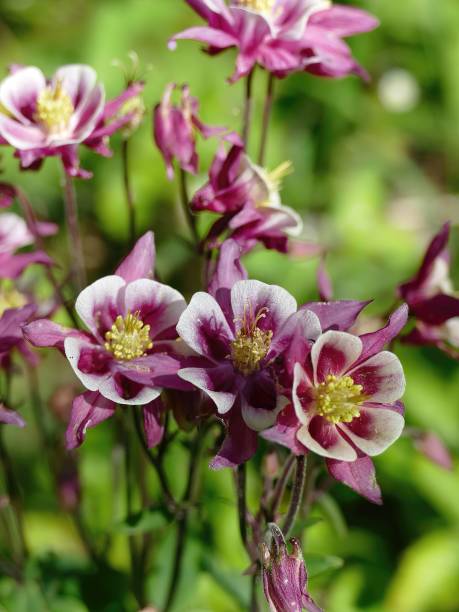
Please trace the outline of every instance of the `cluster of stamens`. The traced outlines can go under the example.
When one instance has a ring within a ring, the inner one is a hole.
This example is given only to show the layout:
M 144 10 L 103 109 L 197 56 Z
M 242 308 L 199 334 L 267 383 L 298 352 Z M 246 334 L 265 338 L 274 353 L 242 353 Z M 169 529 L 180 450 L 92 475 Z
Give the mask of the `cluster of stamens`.
M 318 385 L 315 390 L 316 409 L 317 414 L 325 418 L 331 423 L 336 424 L 343 422 L 350 423 L 355 418 L 360 416 L 359 406 L 365 399 L 362 393 L 363 389 L 362 385 L 356 385 L 350 376 L 338 377 L 334 375 L 328 375 L 323 382 Z
M 245 308 L 241 327 L 238 332 L 235 339 L 231 344 L 231 358 L 234 365 L 242 374 L 247 375 L 251 374 L 259 369 L 260 363 L 266 356 L 269 350 L 273 334 L 272 330 L 264 331 L 258 327 L 258 322 L 266 316 L 267 308 L 262 308 L 254 318 L 250 313 L 247 315 Z
M 243 8 L 249 9 L 257 12 L 264 13 L 268 13 L 272 11 L 277 0 L 235 0 L 234 4 Z
M 54 85 L 46 87 L 39 95 L 37 100 L 36 115 L 37 120 L 46 130 L 49 134 L 58 134 L 66 129 L 74 112 L 74 107 L 69 96 L 62 87 L 62 83 L 58 80 Z
M 270 195 L 269 199 L 260 201 L 257 205 L 261 207 L 270 205 L 272 194 L 278 194 L 282 188 L 283 179 L 293 173 L 293 165 L 291 161 L 285 161 L 271 171 L 264 171 L 264 179 L 266 183 L 266 188 Z
M 132 314 L 130 313 L 123 318 L 120 314 L 116 319 L 110 330 L 105 333 L 105 346 L 106 350 L 112 353 L 117 360 L 124 361 L 129 361 L 144 356 L 148 350 L 154 347 L 150 337 L 150 325 L 145 325 L 139 317 L 138 313 Z
M 14 288 L 7 285 L 0 287 L 0 318 L 6 310 L 14 308 L 21 308 L 27 304 L 27 300 L 25 296 Z

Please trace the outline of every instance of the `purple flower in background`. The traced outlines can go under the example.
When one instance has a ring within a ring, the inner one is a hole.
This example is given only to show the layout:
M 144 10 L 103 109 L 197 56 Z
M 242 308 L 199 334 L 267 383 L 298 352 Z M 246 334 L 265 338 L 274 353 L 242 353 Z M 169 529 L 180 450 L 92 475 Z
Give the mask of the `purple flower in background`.
M 192 208 L 195 212 L 206 210 L 222 214 L 221 218 L 216 221 L 210 230 L 207 240 L 209 246 L 215 246 L 221 234 L 229 230 L 231 238 L 241 245 L 243 252 L 251 250 L 258 241 L 266 246 L 286 253 L 289 236 L 297 236 L 301 233 L 303 226 L 302 220 L 296 211 L 282 204 L 280 194 L 283 178 L 292 172 L 291 163 L 285 162 L 271 172 L 253 163 L 240 146 L 233 146 L 227 155 L 222 147 L 217 154 L 209 173 L 209 181 L 195 195 L 192 200 Z
M 299 541 L 293 538 L 289 540 L 292 550 L 289 554 L 283 534 L 277 525 L 270 522 L 269 526 L 272 536 L 271 546 L 269 548 L 265 543 L 261 544 L 262 577 L 265 596 L 272 612 L 301 612 L 305 609 L 309 612 L 322 612 L 310 596 L 307 588 L 308 576 Z
M 187 304 L 179 292 L 152 279 L 154 263 L 154 236 L 150 231 L 138 241 L 133 250 L 118 268 L 115 274 L 98 280 L 80 293 L 76 302 L 76 311 L 89 330 L 83 331 L 64 328 L 48 320 L 35 321 L 24 328 L 25 337 L 36 347 L 57 347 L 64 352 L 76 374 L 88 392 L 76 398 L 67 435 L 67 443 L 70 448 L 82 443 L 86 427 L 93 426 L 112 415 L 116 404 L 145 406 L 144 421 L 146 428 L 157 427 L 156 421 L 161 407 L 159 397 L 163 387 L 184 388 L 184 383 L 175 375 L 181 366 L 175 327 Z
M 197 174 L 199 159 L 196 147 L 196 132 L 206 139 L 214 136 L 235 144 L 242 144 L 239 136 L 223 127 L 205 125 L 199 118 L 199 101 L 190 94 L 189 86 L 184 85 L 180 88 L 181 94 L 179 105 L 174 105 L 172 101 L 173 94 L 178 88 L 177 84 L 171 83 L 166 88 L 162 100 L 154 109 L 154 137 L 156 144 L 164 159 L 166 166 L 168 178 L 172 180 L 174 176 L 173 160 L 177 160 L 180 169 L 193 174 Z
M 45 157 L 52 156 L 59 156 L 67 173 L 72 176 L 88 178 L 92 175 L 80 168 L 77 150 L 79 144 L 85 144 L 102 154 L 109 155 L 106 141 L 107 137 L 130 120 L 129 116 L 122 117 L 109 124 L 108 119 L 112 118 L 129 96 L 136 95 L 137 91 L 129 90 L 118 99 L 105 105 L 105 95 L 103 86 L 97 82 L 97 75 L 90 66 L 76 64 L 64 66 L 58 69 L 51 79 L 47 79 L 37 67 L 14 67 L 11 74 L 0 83 L 0 142 L 11 145 L 15 150 L 23 169 L 38 169 Z
M 445 224 L 431 242 L 418 272 L 413 279 L 400 286 L 399 291 L 401 297 L 409 304 L 410 312 L 416 319 L 416 328 L 403 338 L 405 342 L 415 344 L 432 344 L 443 350 L 453 357 L 459 358 L 459 297 L 455 294 L 449 272 L 449 260 L 448 243 L 450 232 L 450 224 Z
M 21 416 L 15 411 L 7 408 L 4 404 L 0 403 L 0 423 L 5 424 L 9 424 L 17 426 L 21 428 L 25 427 L 25 423 Z
M 230 80 L 233 82 L 246 75 L 258 64 L 275 75 L 281 77 L 295 71 L 306 69 L 322 75 L 339 77 L 353 72 L 363 74 L 342 38 L 374 29 L 378 24 L 377 20 L 363 11 L 342 6 L 332 6 L 328 0 L 231 0 L 228 5 L 222 0 L 187 0 L 188 4 L 207 22 L 207 26 L 192 27 L 174 36 L 170 42 L 170 48 L 175 48 L 176 41 L 182 39 L 193 39 L 205 44 L 209 53 L 214 55 L 233 47 L 238 49 L 235 71 Z
M 330 2 L 322 2 L 310 16 L 302 38 L 302 53 L 304 60 L 304 69 L 313 74 L 333 78 L 340 78 L 353 73 L 367 80 L 369 75 L 353 58 L 351 49 L 342 39 L 362 33 L 371 31 L 380 25 L 378 20 L 371 15 L 362 10 L 347 6 L 339 5 L 334 5 Z
M 225 286 L 211 285 L 214 295 L 202 292 L 196 293 L 177 324 L 177 331 L 186 344 L 203 358 L 196 367 L 187 367 L 179 371 L 179 376 L 203 391 L 214 401 L 218 413 L 227 425 L 227 437 L 220 452 L 213 462 L 213 467 L 233 466 L 245 462 L 256 450 L 256 432 L 272 426 L 282 405 L 279 380 L 281 358 L 298 326 L 302 326 L 304 334 L 314 339 L 320 331 L 319 321 L 314 314 L 304 311 L 298 313 L 295 299 L 281 287 L 268 285 L 254 280 L 231 280 L 240 278 L 241 268 L 234 264 L 234 241 L 225 248 L 225 259 L 219 263 L 221 267 L 228 261 L 233 272 L 226 276 L 219 274 Z

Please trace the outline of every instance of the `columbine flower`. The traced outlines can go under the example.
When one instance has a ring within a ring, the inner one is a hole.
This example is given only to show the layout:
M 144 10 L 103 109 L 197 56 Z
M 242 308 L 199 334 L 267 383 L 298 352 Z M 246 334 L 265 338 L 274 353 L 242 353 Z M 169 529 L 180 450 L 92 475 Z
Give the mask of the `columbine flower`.
M 121 121 L 106 122 L 119 110 L 118 99 L 105 105 L 104 87 L 97 82 L 97 75 L 91 67 L 83 65 L 67 65 L 58 69 L 51 79 L 47 80 L 41 71 L 35 67 L 16 67 L 13 72 L 0 83 L 0 140 L 16 149 L 16 156 L 20 158 L 22 168 L 37 169 L 46 156 L 60 156 L 67 174 L 87 179 L 92 174 L 80 169 L 76 146 L 83 143 L 102 154 L 107 154 L 107 137 L 120 127 L 129 122 L 130 118 L 125 116 Z M 128 97 L 135 93 L 128 90 Z
M 305 304 L 302 308 L 315 313 L 319 319 L 323 332 L 312 347 L 309 339 L 296 336 L 285 359 L 288 378 L 293 379 L 292 401 L 278 415 L 276 426 L 263 433 L 264 438 L 285 446 L 298 456 L 311 450 L 325 457 L 328 470 L 331 475 L 374 503 L 381 504 L 381 492 L 376 481 L 374 465 L 368 455 L 379 454 L 400 435 L 403 424 L 403 406 L 398 400 L 404 392 L 404 378 L 400 363 L 395 355 L 381 349 L 397 336 L 406 323 L 408 310 L 405 304 L 397 310 L 382 329 L 358 337 L 345 331 L 353 327 L 359 314 L 368 302 L 339 301 Z
M 279 77 L 304 68 L 329 76 L 343 76 L 352 72 L 358 72 L 358 67 L 342 37 L 371 30 L 378 25 L 378 21 L 363 11 L 340 6 L 332 7 L 328 0 L 231 0 L 228 5 L 222 0 L 187 0 L 188 4 L 209 24 L 204 27 L 193 27 L 174 36 L 170 42 L 170 48 L 174 48 L 178 39 L 193 39 L 206 43 L 208 52 L 213 55 L 235 46 L 238 50 L 235 72 L 230 80 L 233 82 L 246 75 L 258 64 Z
M 378 20 L 364 11 L 349 6 L 333 5 L 330 1 L 326 1 L 313 12 L 308 20 L 302 39 L 304 63 L 304 70 L 317 75 L 334 78 L 340 78 L 351 74 L 355 74 L 367 80 L 369 75 L 356 61 L 352 55 L 352 51 L 342 39 L 361 33 L 372 31 L 379 25 Z
M 100 279 L 85 289 L 77 298 L 76 311 L 89 330 L 85 332 L 61 327 L 47 320 L 35 321 L 24 328 L 25 337 L 36 346 L 50 346 L 58 348 L 64 352 L 77 376 L 89 392 L 76 398 L 67 435 L 68 446 L 72 447 L 81 444 L 86 428 L 94 425 L 112 415 L 116 404 L 141 405 L 146 407 L 145 426 L 152 422 L 147 413 L 151 409 L 156 416 L 159 409 L 158 399 L 163 387 L 183 388 L 184 383 L 175 376 L 181 364 L 178 358 L 175 327 L 179 317 L 186 307 L 185 301 L 178 291 L 151 279 L 154 250 L 153 235 L 151 231 L 138 241 L 132 252 L 118 268 L 115 275 Z
M 177 84 L 171 83 L 166 88 L 162 100 L 154 109 L 154 137 L 156 144 L 162 155 L 166 165 L 168 178 L 172 180 L 174 176 L 173 161 L 176 159 L 180 168 L 188 173 L 197 174 L 199 159 L 196 147 L 196 138 L 194 134 L 198 133 L 205 138 L 216 136 L 236 144 L 241 144 L 239 136 L 223 127 L 205 125 L 198 117 L 199 107 L 199 101 L 190 95 L 189 87 L 184 84 L 181 88 L 180 106 L 172 104 L 172 95 L 178 88 Z
M 416 327 L 404 338 L 405 342 L 416 344 L 433 344 L 455 358 L 459 358 L 459 298 L 454 291 L 449 271 L 449 260 L 448 243 L 450 231 L 450 224 L 445 224 L 440 231 L 433 239 L 428 248 L 420 268 L 414 279 L 402 285 L 399 290 L 401 296 L 409 305 L 411 314 L 416 318 Z
M 229 229 L 231 238 L 238 242 L 246 253 L 258 242 L 262 242 L 267 248 L 273 248 L 283 252 L 287 250 L 288 236 L 297 236 L 302 230 L 303 225 L 300 216 L 292 208 L 282 205 L 280 194 L 283 179 L 293 171 L 290 162 L 283 163 L 273 170 L 269 171 L 253 163 L 241 147 L 233 146 L 227 155 L 222 148 L 217 154 L 209 174 L 209 182 L 196 193 L 192 201 L 193 211 L 207 210 L 223 214 L 222 218 L 216 221 L 210 231 L 207 239 L 209 246 L 213 247 L 221 234 Z
M 0 215 L 0 276 L 4 279 L 15 279 L 23 272 L 26 267 L 32 264 L 52 265 L 52 261 L 43 251 L 36 251 L 25 253 L 16 253 L 16 251 L 24 247 L 31 246 L 34 242 L 34 237 L 28 228 L 24 220 L 14 213 L 7 212 Z M 48 223 L 36 223 L 36 229 L 42 236 L 46 236 L 54 234 L 57 228 L 54 224 Z M 0 304 L 2 299 L 0 296 Z
M 185 368 L 179 371 L 179 376 L 203 391 L 214 401 L 218 413 L 225 421 L 228 431 L 226 440 L 212 467 L 234 466 L 248 459 L 256 450 L 256 432 L 272 426 L 281 407 L 279 383 L 280 358 L 289 345 L 297 325 L 302 325 L 306 336 L 315 337 L 319 330 L 318 320 L 312 313 L 298 312 L 295 299 L 284 289 L 252 280 L 239 280 L 233 284 L 230 278 L 225 278 L 227 285 L 216 290 L 215 297 L 203 292 L 196 293 L 178 323 L 177 330 L 181 338 L 197 353 L 204 358 L 198 367 Z M 237 265 L 233 269 L 236 277 L 241 273 Z M 229 248 L 227 256 L 234 258 Z
M 312 599 L 307 590 L 308 576 L 299 541 L 294 538 L 289 539 L 293 551 L 289 554 L 284 536 L 277 525 L 270 522 L 269 526 L 272 536 L 272 542 L 269 548 L 264 542 L 261 546 L 262 564 L 262 577 L 265 596 L 272 612 L 301 612 L 304 608 L 309 612 L 322 612 Z

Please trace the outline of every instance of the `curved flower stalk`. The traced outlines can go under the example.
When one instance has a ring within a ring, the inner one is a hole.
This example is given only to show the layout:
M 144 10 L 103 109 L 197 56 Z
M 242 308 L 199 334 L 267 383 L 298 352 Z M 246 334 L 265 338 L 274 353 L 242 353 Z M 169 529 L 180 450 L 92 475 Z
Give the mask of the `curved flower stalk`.
M 279 414 L 276 426 L 262 435 L 270 440 L 285 445 L 298 455 L 312 451 L 326 459 L 327 466 L 332 476 L 343 482 L 374 503 L 381 503 L 381 493 L 376 481 L 373 463 L 370 458 L 383 452 L 401 435 L 404 425 L 403 404 L 399 401 L 404 392 L 405 381 L 402 367 L 396 355 L 382 348 L 397 336 L 406 323 L 408 310 L 406 305 L 402 306 L 393 314 L 385 327 L 377 331 L 359 336 L 343 330 L 351 328 L 365 303 L 357 302 L 309 303 L 303 307 L 317 314 L 323 331 L 313 345 L 297 340 L 300 345 L 296 352 L 303 355 L 297 363 L 289 362 L 289 370 L 293 375 L 292 402 Z
M 202 358 L 195 367 L 184 368 L 177 372 L 179 376 L 204 392 L 214 401 L 218 414 L 227 426 L 227 438 L 211 466 L 218 468 L 238 465 L 250 458 L 256 450 L 257 433 L 272 426 L 284 404 L 281 395 L 280 377 L 282 372 L 282 357 L 289 347 L 294 334 L 301 328 L 305 337 L 315 339 L 321 330 L 317 316 L 307 311 L 297 312 L 296 300 L 281 287 L 268 285 L 254 280 L 239 280 L 243 272 L 235 255 L 236 243 L 230 242 L 224 245 L 216 274 L 210 286 L 213 295 L 202 292 L 196 293 L 180 318 L 177 328 L 178 333 L 185 343 Z M 231 272 L 224 276 L 221 269 L 229 263 Z
M 173 36 L 168 46 L 174 50 L 177 40 L 186 39 L 196 40 L 205 44 L 209 53 L 214 55 L 234 46 L 238 51 L 235 70 L 229 81 L 234 82 L 250 73 L 256 64 L 279 77 L 304 69 L 329 77 L 341 77 L 351 73 L 364 74 L 352 56 L 350 49 L 342 39 L 348 36 L 374 29 L 379 24 L 376 19 L 363 11 L 344 6 L 333 6 L 328 0 L 232 0 L 227 4 L 222 0 L 187 0 L 188 4 L 207 22 L 207 26 L 192 27 Z
M 269 527 L 272 538 L 270 547 L 263 542 L 261 546 L 262 574 L 264 593 L 270 607 L 271 612 L 301 612 L 305 609 L 309 612 L 322 612 L 321 608 L 317 606 L 309 594 L 307 589 L 308 577 L 306 566 L 302 554 L 300 542 L 294 538 L 290 538 L 291 553 L 288 552 L 287 546 L 283 533 L 277 525 L 270 523 Z
M 200 134 L 204 138 L 217 137 L 230 143 L 242 145 L 241 139 L 236 133 L 219 126 L 209 126 L 203 123 L 199 117 L 199 102 L 195 97 L 191 96 L 189 86 L 184 84 L 179 88 L 176 84 L 170 83 L 166 88 L 161 102 L 154 108 L 154 140 L 164 159 L 169 180 L 174 178 L 173 163 L 175 159 L 182 170 L 195 175 L 198 171 L 199 159 L 196 144 L 196 134 Z M 173 93 L 180 88 L 180 105 L 174 105 L 172 101 Z
M 106 140 L 111 134 L 129 122 L 131 118 L 128 113 L 120 117 L 114 118 L 126 100 L 136 95 L 141 84 L 136 84 L 114 101 L 105 103 L 104 87 L 97 80 L 97 75 L 90 66 L 75 64 L 60 67 L 50 79 L 46 79 L 40 69 L 32 66 L 26 67 L 14 67 L 11 73 L 0 84 L 0 143 L 9 145 L 13 147 L 23 169 L 38 169 L 45 158 L 51 156 L 59 156 L 67 174 L 74 177 L 90 178 L 92 174 L 80 168 L 77 147 L 83 143 L 102 155 L 110 155 Z
M 87 427 L 92 427 L 113 415 L 116 404 L 144 406 L 146 430 L 156 426 L 161 406 L 159 398 L 163 387 L 188 388 L 176 375 L 181 366 L 175 327 L 187 304 L 179 292 L 152 279 L 154 266 L 154 236 L 150 231 L 138 241 L 133 250 L 119 267 L 114 275 L 100 279 L 88 287 L 77 297 L 76 310 L 89 331 L 64 328 L 46 319 L 34 322 L 24 327 L 24 335 L 34 346 L 59 348 L 65 354 L 76 375 L 88 391 L 74 400 L 70 424 L 67 433 L 67 446 L 72 447 L 81 444 Z
M 211 228 L 205 242 L 208 249 L 218 246 L 218 238 L 226 232 L 241 246 L 243 252 L 248 252 L 260 241 L 266 247 L 284 252 L 288 251 L 288 237 L 297 236 L 302 232 L 303 221 L 295 210 L 282 204 L 280 193 L 283 179 L 292 172 L 291 164 L 287 161 L 271 171 L 254 164 L 240 146 L 233 146 L 227 155 L 222 147 L 217 153 L 209 173 L 209 181 L 194 195 L 191 205 L 194 212 L 206 210 L 222 214 Z
M 431 242 L 427 250 L 420 268 L 413 279 L 400 286 L 399 294 L 409 305 L 411 314 L 415 317 L 416 323 L 415 329 L 403 338 L 404 342 L 419 345 L 432 344 L 456 359 L 459 358 L 459 295 L 454 291 L 449 269 L 450 261 L 448 249 L 448 242 L 450 234 L 450 226 L 447 222 Z

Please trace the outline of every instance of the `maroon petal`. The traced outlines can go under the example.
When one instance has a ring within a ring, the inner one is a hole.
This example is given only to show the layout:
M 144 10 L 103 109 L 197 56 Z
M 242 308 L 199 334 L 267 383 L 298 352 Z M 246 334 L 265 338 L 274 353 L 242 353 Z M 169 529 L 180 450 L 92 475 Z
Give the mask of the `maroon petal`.
M 459 298 L 458 298 L 451 295 L 439 294 L 435 296 L 417 303 L 411 306 L 411 313 L 426 324 L 436 326 L 441 325 L 451 318 L 459 317 Z
M 408 306 L 404 303 L 391 315 L 387 324 L 384 328 L 371 333 L 365 334 L 360 337 L 363 344 L 363 349 L 359 361 L 361 362 L 379 352 L 398 335 L 407 323 L 408 315 Z
M 356 301 L 336 301 L 332 302 L 310 302 L 303 305 L 300 309 L 306 309 L 315 313 L 318 317 L 323 331 L 327 331 L 331 329 L 342 331 L 346 331 L 352 327 L 361 311 L 371 302 L 369 301 L 362 302 Z
M 162 421 L 162 414 L 164 413 L 165 409 L 161 399 L 158 398 L 143 406 L 143 414 L 144 428 L 147 444 L 149 448 L 155 448 L 161 441 L 164 434 L 164 425 Z
M 75 398 L 73 402 L 71 417 L 66 433 L 66 445 L 69 450 L 78 447 L 83 443 L 87 429 L 94 427 L 100 423 L 113 416 L 116 408 L 115 404 L 101 396 L 99 392 L 87 392 Z
M 237 408 L 230 413 L 230 417 L 227 424 L 226 436 L 221 448 L 210 464 L 210 468 L 215 470 L 227 467 L 234 468 L 249 460 L 255 454 L 257 446 L 257 434 L 245 424 L 238 409 Z
M 332 477 L 346 485 L 373 503 L 381 505 L 382 501 L 381 491 L 376 479 L 375 469 L 372 461 L 369 457 L 365 456 L 359 458 L 355 461 L 351 462 L 339 461 L 331 459 L 326 460 L 328 470 Z

